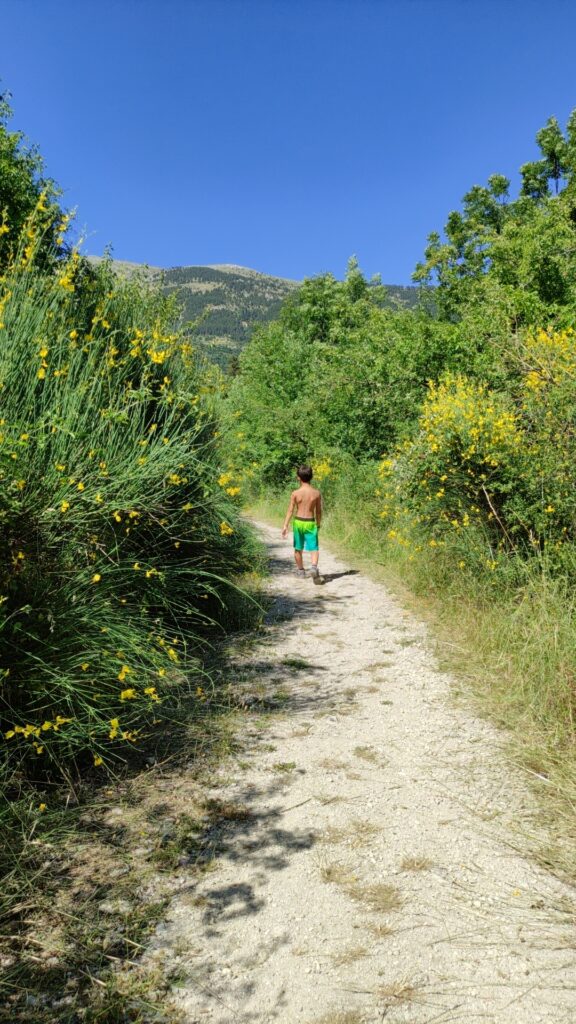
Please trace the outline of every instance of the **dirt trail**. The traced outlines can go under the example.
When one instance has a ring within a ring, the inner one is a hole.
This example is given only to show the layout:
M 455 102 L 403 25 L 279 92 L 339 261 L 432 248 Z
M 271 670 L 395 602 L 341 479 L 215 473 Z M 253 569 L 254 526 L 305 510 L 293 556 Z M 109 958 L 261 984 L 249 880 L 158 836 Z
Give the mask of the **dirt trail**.
M 435 665 L 423 625 L 399 607 L 383 586 L 355 573 L 324 550 L 320 564 L 327 580 L 320 588 L 291 576 L 291 550 L 275 531 L 261 527 L 272 558 L 274 603 L 261 645 L 235 657 L 239 676 L 249 683 L 247 699 L 263 709 L 281 707 L 281 714 L 265 720 L 251 750 L 225 766 L 210 795 L 233 803 L 213 871 L 184 878 L 148 955 L 166 961 L 180 976 L 174 993 L 188 1024 L 314 1024 L 401 1024 L 523 1024 L 575 1022 L 576 1014 L 574 892 L 517 852 L 523 846 L 518 824 L 532 820 L 534 802 L 521 777 L 506 762 L 495 730 L 449 700 L 449 680 Z

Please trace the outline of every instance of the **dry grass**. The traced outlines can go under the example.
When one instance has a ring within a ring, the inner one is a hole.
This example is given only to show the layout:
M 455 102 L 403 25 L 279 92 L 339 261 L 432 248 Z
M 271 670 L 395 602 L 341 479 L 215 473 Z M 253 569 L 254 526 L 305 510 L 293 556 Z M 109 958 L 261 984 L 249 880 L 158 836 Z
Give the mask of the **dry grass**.
M 314 798 L 316 800 L 323 806 L 329 805 L 335 803 L 339 803 L 346 802 L 346 798 L 340 795 L 326 794 L 321 793 L 315 795 Z
M 349 840 L 352 847 L 357 847 L 365 845 L 369 839 L 381 831 L 379 827 L 368 821 L 364 821 L 360 819 L 353 819 L 351 822 L 341 827 L 330 826 L 321 834 L 321 842 L 329 845 L 341 843 L 345 842 Z
M 305 737 L 309 735 L 313 727 L 313 723 L 305 723 L 293 729 L 290 736 L 296 738 L 301 737 Z
M 358 707 L 356 702 L 352 702 L 347 704 L 341 704 L 336 707 L 334 713 L 341 717 L 346 717 L 354 714 L 358 712 Z
M 357 1011 L 339 1011 L 335 1010 L 309 1024 L 362 1024 L 362 1015 Z
M 232 821 L 245 820 L 251 817 L 253 813 L 250 808 L 245 805 L 229 801 L 221 800 L 217 798 L 211 798 L 204 802 L 204 807 L 211 817 L 218 820 L 228 820 Z
M 415 872 L 429 870 L 433 865 L 433 861 L 429 858 L 423 855 L 409 855 L 404 857 L 401 863 L 401 870 Z
M 337 863 L 323 865 L 320 870 L 320 874 L 323 881 L 332 884 L 336 884 L 346 888 L 348 892 L 348 886 L 354 887 L 357 883 L 357 878 L 351 870 L 344 865 Z
M 388 925 L 384 923 L 369 923 L 364 927 L 373 935 L 377 938 L 384 938 L 393 933 L 393 929 Z
M 406 980 L 400 980 L 387 985 L 379 987 L 376 993 L 379 999 L 383 1000 L 389 1004 L 394 1004 L 405 1003 L 413 1001 L 417 994 L 417 986 Z
M 378 763 L 378 755 L 372 746 L 356 746 L 353 752 L 355 756 L 371 763 Z
M 334 966 L 343 966 L 351 964 L 369 955 L 367 948 L 360 946 L 355 947 L 351 947 L 338 953 L 333 955 L 331 958 Z
M 346 894 L 355 901 L 363 903 L 373 912 L 386 913 L 390 911 L 400 909 L 404 903 L 401 893 L 395 886 L 384 883 L 363 884 L 356 882 L 352 884 L 347 884 L 345 888 Z
M 332 771 L 339 770 L 344 770 L 349 766 L 344 762 L 337 759 L 328 757 L 319 762 L 318 761 L 319 766 L 327 769 Z

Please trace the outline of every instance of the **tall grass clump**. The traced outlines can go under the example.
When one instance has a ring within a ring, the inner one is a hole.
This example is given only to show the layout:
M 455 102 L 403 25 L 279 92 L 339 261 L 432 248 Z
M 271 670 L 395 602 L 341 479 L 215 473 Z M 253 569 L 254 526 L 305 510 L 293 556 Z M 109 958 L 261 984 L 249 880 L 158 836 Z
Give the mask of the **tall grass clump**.
M 106 263 L 94 271 L 74 251 L 50 273 L 36 266 L 35 258 L 45 231 L 41 198 L 0 284 L 0 713 L 4 767 L 14 780 L 23 770 L 37 778 L 73 773 L 87 765 L 103 768 L 128 755 L 167 710 L 184 695 L 199 700 L 203 698 L 202 639 L 230 602 L 234 575 L 246 566 L 247 537 L 230 494 L 219 484 L 218 430 L 210 406 L 210 390 L 188 341 L 173 329 L 174 312 L 167 301 L 137 282 L 119 281 Z

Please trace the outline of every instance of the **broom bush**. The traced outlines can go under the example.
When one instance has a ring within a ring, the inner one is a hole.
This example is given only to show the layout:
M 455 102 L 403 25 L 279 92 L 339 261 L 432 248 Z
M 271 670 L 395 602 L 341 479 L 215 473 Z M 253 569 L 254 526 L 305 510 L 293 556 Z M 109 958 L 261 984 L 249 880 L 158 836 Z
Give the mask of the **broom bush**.
M 35 264 L 47 228 L 42 196 L 0 283 L 0 713 L 4 766 L 13 769 L 28 765 L 34 776 L 72 772 L 88 762 L 101 767 L 126 754 L 185 692 L 203 700 L 203 670 L 200 655 L 207 629 L 230 603 L 232 577 L 247 566 L 248 533 L 240 522 L 233 498 L 219 483 L 218 433 L 211 405 L 211 386 L 186 338 L 173 329 L 174 310 L 166 300 L 138 282 L 117 279 L 106 262 L 94 270 L 74 252 L 50 273 Z

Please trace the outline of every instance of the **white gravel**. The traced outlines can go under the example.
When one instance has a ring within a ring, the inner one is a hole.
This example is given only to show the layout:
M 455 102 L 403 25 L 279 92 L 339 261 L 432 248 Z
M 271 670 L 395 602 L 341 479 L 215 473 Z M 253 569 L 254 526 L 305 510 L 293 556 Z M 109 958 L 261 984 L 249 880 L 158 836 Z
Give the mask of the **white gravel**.
M 212 870 L 199 877 L 186 869 L 166 920 L 158 929 L 148 956 L 165 961 L 177 974 L 173 994 L 187 1024 L 314 1024 L 401 1024 L 572 1024 L 576 1019 L 575 893 L 523 855 L 522 824 L 534 827 L 534 800 L 519 772 L 507 763 L 496 730 L 450 699 L 450 679 L 437 668 L 423 625 L 402 609 L 382 585 L 351 571 L 338 559 L 322 551 L 323 587 L 293 577 L 290 546 L 272 529 L 261 527 L 272 558 L 275 601 L 260 644 L 235 660 L 248 699 L 263 709 L 246 750 L 225 766 L 210 795 L 246 806 L 252 814 L 227 824 L 218 838 L 219 851 Z M 280 704 L 281 714 L 270 717 L 265 708 Z M 396 893 L 400 905 L 392 909 L 386 904 Z

